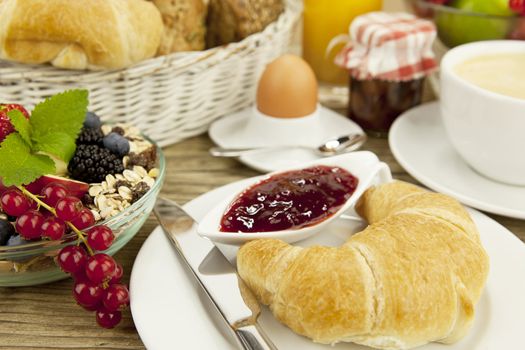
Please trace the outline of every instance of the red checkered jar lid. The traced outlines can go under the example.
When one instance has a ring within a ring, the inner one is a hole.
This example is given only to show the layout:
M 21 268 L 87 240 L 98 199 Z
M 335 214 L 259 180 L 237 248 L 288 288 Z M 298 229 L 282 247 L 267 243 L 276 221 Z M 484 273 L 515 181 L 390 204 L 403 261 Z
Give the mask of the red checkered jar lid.
M 350 27 L 350 33 L 347 44 L 335 58 L 336 64 L 351 71 L 351 76 L 359 80 L 372 79 L 378 79 L 392 81 L 407 81 L 421 78 L 433 72 L 437 66 L 432 46 L 436 36 L 436 30 L 434 24 L 430 21 L 418 18 L 410 14 L 402 13 L 372 12 L 355 18 Z

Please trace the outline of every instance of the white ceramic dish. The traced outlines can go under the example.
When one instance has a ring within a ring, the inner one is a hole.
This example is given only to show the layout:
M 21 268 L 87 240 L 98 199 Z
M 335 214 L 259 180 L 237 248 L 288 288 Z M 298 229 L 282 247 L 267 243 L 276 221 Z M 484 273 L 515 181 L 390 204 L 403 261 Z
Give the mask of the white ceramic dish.
M 359 179 L 358 184 L 353 194 L 339 210 L 331 216 L 324 220 L 314 225 L 296 229 L 267 232 L 252 232 L 248 233 L 236 232 L 223 232 L 219 230 L 221 219 L 232 201 L 247 188 L 282 171 L 276 172 L 260 177 L 253 178 L 241 191 L 231 193 L 211 209 L 199 224 L 197 231 L 201 236 L 206 237 L 215 242 L 219 243 L 235 245 L 240 245 L 247 241 L 262 238 L 277 238 L 290 243 L 306 239 L 319 232 L 328 225 L 340 215 L 352 207 L 365 190 L 373 184 L 377 184 L 387 182 L 392 179 L 390 171 L 388 167 L 385 163 L 380 162 L 376 155 L 367 151 L 360 151 L 317 160 L 307 164 L 303 164 L 297 168 L 289 168 L 283 171 L 297 170 L 317 165 L 337 166 L 344 169 Z
M 466 205 L 495 214 L 521 219 L 525 219 L 525 187 L 508 185 L 491 180 L 481 175 L 468 166 L 450 144 L 440 117 L 440 110 L 438 101 L 411 109 L 396 120 L 389 133 L 389 142 L 392 152 L 397 160 L 406 171 L 423 184 L 432 189 L 453 196 Z
M 295 120 L 283 120 L 265 117 L 254 112 L 254 107 L 246 109 L 220 119 L 213 123 L 209 130 L 210 137 L 218 146 L 230 148 L 259 147 L 269 147 L 283 145 L 299 145 L 311 147 L 316 147 L 328 139 L 353 133 L 365 134 L 360 127 L 349 119 L 335 112 L 321 106 L 315 115 Z M 320 158 L 316 153 L 302 149 L 291 149 L 247 155 L 238 158 L 242 163 L 256 170 L 263 172 L 269 172 L 291 167 Z
M 169 244 L 161 229 L 157 228 L 148 238 L 142 247 L 135 261 L 131 276 L 130 290 L 131 294 L 131 309 L 137 330 L 146 347 L 151 350 L 170 349 L 200 350 L 205 349 L 233 350 L 237 348 L 197 284 Z M 464 339 L 453 345 L 431 344 L 418 348 L 418 350 L 486 350 L 519 349 L 523 348 L 523 328 L 525 321 L 525 277 L 525 245 L 501 225 L 479 212 L 471 210 L 471 214 L 480 231 L 482 241 L 490 257 L 491 267 L 485 291 L 476 309 L 476 317 L 472 328 Z M 259 322 L 278 348 L 282 350 L 296 349 L 307 350 L 365 350 L 370 348 L 347 343 L 338 344 L 333 346 L 317 344 L 294 333 L 275 319 L 264 306 Z M 340 245 L 353 233 L 364 229 L 364 223 L 340 219 L 331 223 L 324 234 L 317 235 L 298 244 L 305 246 L 316 244 L 335 246 Z M 247 182 L 242 181 L 216 189 L 188 203 L 184 208 L 196 219 L 201 220 L 208 211 L 230 193 L 240 191 Z M 226 255 L 232 261 L 236 251 L 229 251 Z M 213 245 L 208 239 L 200 238 L 204 244 Z

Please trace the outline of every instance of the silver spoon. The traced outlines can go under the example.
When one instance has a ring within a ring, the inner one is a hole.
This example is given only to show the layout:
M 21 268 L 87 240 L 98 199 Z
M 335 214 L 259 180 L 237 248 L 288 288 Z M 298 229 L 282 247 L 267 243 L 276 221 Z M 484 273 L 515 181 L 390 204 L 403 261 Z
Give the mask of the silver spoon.
M 367 135 L 355 133 L 327 140 L 317 147 L 313 147 L 294 145 L 270 147 L 248 148 L 232 148 L 214 147 L 209 150 L 210 154 L 216 157 L 237 157 L 248 154 L 263 153 L 263 152 L 274 151 L 285 149 L 306 149 L 314 152 L 321 156 L 331 156 L 343 153 L 354 151 L 360 148 L 367 141 Z

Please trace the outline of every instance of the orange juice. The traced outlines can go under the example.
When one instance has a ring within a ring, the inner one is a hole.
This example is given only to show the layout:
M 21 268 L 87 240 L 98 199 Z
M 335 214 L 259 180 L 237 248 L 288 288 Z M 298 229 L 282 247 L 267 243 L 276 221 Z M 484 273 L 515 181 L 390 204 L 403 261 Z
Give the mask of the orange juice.
M 348 80 L 348 73 L 334 64 L 334 58 L 338 52 L 342 48 L 342 44 L 337 46 L 326 56 L 326 50 L 330 41 L 339 34 L 348 34 L 350 24 L 355 17 L 368 12 L 381 10 L 382 6 L 382 0 L 304 0 L 303 56 L 312 67 L 318 79 L 323 82 L 337 84 L 346 84 Z

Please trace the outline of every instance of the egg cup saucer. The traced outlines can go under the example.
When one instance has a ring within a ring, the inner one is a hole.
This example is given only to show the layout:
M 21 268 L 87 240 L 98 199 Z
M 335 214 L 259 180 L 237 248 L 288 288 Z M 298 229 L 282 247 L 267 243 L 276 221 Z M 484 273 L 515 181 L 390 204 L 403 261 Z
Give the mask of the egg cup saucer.
M 270 117 L 258 112 L 255 107 L 250 107 L 222 118 L 213 123 L 209 130 L 209 136 L 218 146 L 228 148 L 269 147 L 288 145 L 306 146 L 314 148 L 325 140 L 346 134 L 357 133 L 364 134 L 363 130 L 351 120 L 331 110 L 319 105 L 316 111 L 311 115 L 300 118 L 284 119 Z M 276 171 L 321 158 L 313 151 L 296 148 L 291 148 L 287 150 L 271 151 L 254 154 L 249 154 L 239 157 L 240 161 L 251 168 L 263 172 Z

